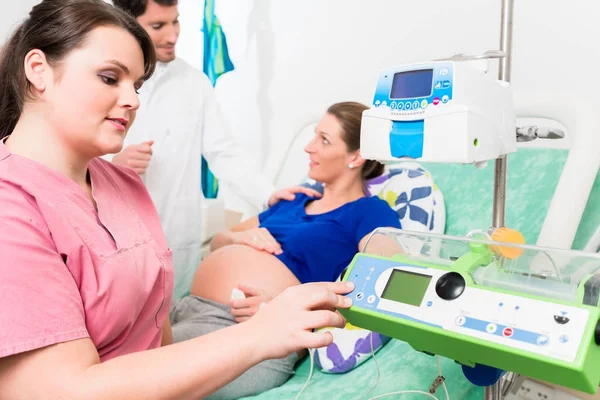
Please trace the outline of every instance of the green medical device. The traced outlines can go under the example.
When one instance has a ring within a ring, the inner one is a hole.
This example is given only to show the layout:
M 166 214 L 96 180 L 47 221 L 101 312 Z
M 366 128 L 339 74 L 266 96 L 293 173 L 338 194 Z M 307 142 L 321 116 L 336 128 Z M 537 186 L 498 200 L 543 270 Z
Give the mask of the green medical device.
M 483 238 L 465 238 L 378 228 L 371 236 L 363 251 L 356 255 L 342 279 L 356 283 L 356 289 L 348 295 L 354 302 L 350 309 L 340 311 L 351 324 L 407 342 L 416 350 L 453 359 L 466 366 L 485 365 L 535 378 L 594 394 L 600 382 L 600 307 L 600 255 L 588 253 L 495 242 Z

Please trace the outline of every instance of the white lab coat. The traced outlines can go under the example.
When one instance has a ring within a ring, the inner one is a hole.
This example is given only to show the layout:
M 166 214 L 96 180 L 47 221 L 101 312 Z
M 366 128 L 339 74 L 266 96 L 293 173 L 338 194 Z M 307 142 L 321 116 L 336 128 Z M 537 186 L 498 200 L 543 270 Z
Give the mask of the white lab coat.
M 143 178 L 158 211 L 169 245 L 173 251 L 175 274 L 175 298 L 180 297 L 188 291 L 201 257 L 201 245 L 206 238 L 201 238 L 201 203 L 204 199 L 201 186 L 201 154 L 205 157 L 215 176 L 251 204 L 262 209 L 276 188 L 257 170 L 256 161 L 249 158 L 235 142 L 227 129 L 217 103 L 212 85 L 204 73 L 179 58 L 167 64 L 160 63 L 154 76 L 146 82 L 140 91 L 140 108 L 125 140 L 125 146 L 154 139 L 152 159 Z

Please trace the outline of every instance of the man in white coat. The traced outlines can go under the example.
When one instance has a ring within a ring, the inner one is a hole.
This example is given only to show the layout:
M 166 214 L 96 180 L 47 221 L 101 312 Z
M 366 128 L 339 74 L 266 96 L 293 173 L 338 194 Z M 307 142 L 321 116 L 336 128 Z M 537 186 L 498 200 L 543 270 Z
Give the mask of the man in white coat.
M 175 299 L 187 292 L 201 257 L 201 246 L 205 238 L 201 238 L 201 204 L 203 200 L 201 185 L 201 154 L 205 157 L 212 171 L 218 179 L 228 184 L 234 191 L 251 204 L 261 209 L 283 199 L 293 199 L 295 192 L 307 190 L 296 188 L 276 192 L 271 182 L 258 171 L 255 160 L 248 157 L 227 131 L 210 81 L 204 73 L 176 57 L 175 48 L 180 30 L 178 16 L 177 0 L 113 0 L 113 4 L 132 14 L 148 33 L 153 41 L 159 63 L 153 77 L 145 83 L 140 91 L 140 108 L 134 123 L 128 132 L 122 152 L 112 157 L 112 162 L 131 167 L 142 176 L 158 211 L 167 239 L 172 250 L 175 269 Z

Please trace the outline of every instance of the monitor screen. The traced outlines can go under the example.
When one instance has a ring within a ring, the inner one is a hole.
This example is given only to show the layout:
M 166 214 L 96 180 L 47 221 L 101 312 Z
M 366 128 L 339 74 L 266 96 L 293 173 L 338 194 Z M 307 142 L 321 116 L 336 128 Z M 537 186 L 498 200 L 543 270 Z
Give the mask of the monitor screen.
M 395 269 L 392 273 L 388 281 L 381 297 L 385 299 L 399 302 L 415 306 L 420 306 L 427 289 L 432 278 L 431 276 Z
M 402 72 L 394 74 L 390 96 L 391 99 L 402 99 L 422 97 L 426 97 L 431 96 L 433 84 L 433 69 L 428 69 L 426 70 L 417 70 Z

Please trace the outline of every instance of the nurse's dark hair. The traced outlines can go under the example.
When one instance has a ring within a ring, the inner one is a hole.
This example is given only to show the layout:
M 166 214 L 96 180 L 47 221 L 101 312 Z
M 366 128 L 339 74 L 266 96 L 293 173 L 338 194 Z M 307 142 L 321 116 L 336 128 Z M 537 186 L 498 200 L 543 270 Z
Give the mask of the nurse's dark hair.
M 51 66 L 60 68 L 60 63 L 70 52 L 83 46 L 89 33 L 97 27 L 112 26 L 124 29 L 136 39 L 142 49 L 144 60 L 144 79 L 149 78 L 155 70 L 156 58 L 152 41 L 144 29 L 128 14 L 102 0 L 44 0 L 31 9 L 28 17 L 14 32 L 3 46 L 0 56 L 0 139 L 10 135 L 21 115 L 25 101 L 31 97 L 30 84 L 26 77 L 24 63 L 26 55 L 32 50 L 37 49 L 42 51 Z
M 365 105 L 357 102 L 342 102 L 334 104 L 328 108 L 327 113 L 334 116 L 341 124 L 343 132 L 343 139 L 347 146 L 349 152 L 360 150 L 360 136 L 362 117 L 362 113 L 369 108 Z M 362 168 L 361 173 L 363 180 L 368 180 L 380 176 L 384 170 L 384 165 L 374 160 L 366 160 Z
M 146 12 L 147 6 L 149 2 L 153 2 L 159 5 L 164 6 L 173 6 L 178 4 L 178 0 L 113 0 L 114 5 L 129 13 L 136 18 L 142 15 Z

